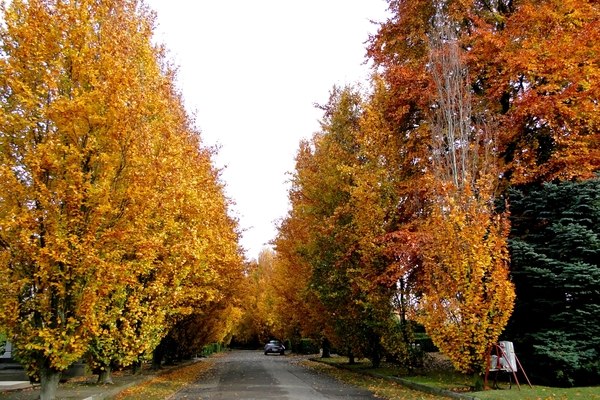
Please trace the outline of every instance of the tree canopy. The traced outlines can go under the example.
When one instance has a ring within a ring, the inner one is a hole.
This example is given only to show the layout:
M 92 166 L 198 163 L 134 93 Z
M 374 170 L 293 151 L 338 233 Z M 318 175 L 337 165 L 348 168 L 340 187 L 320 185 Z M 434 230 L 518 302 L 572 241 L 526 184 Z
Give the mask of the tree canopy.
M 0 27 L 0 282 L 0 325 L 15 343 L 17 356 L 42 382 L 42 400 L 51 399 L 62 370 L 82 356 L 109 381 L 111 369 L 137 363 L 146 358 L 194 352 L 210 341 L 227 341 L 234 333 L 241 342 L 308 338 L 353 357 L 365 356 L 376 365 L 385 357 L 414 367 L 422 354 L 416 345 L 415 326 L 420 323 L 457 369 L 481 376 L 486 364 L 487 350 L 510 324 L 505 338 L 516 340 L 526 365 L 544 365 L 543 374 L 564 384 L 598 383 L 598 367 L 597 174 L 600 167 L 600 3 L 586 0 L 387 0 L 391 15 L 367 41 L 367 57 L 375 64 L 369 83 L 332 88 L 328 102 L 317 106 L 322 113 L 320 130 L 300 143 L 290 181 L 290 211 L 277 223 L 278 235 L 256 261 L 244 262 L 238 243 L 239 232 L 219 175 L 212 162 L 215 150 L 206 148 L 174 82 L 176 75 L 162 47 L 152 43 L 154 14 L 139 0 L 14 0 L 2 6 L 3 23 Z
M 333 88 L 330 102 L 323 106 L 322 130 L 300 144 L 290 191 L 291 210 L 281 223 L 275 244 L 280 265 L 308 276 L 286 292 L 305 296 L 311 292 L 317 301 L 303 304 L 315 310 L 324 309 L 329 320 L 320 323 L 335 327 L 326 333 L 366 355 L 368 336 L 361 326 L 380 332 L 391 314 L 423 323 L 436 344 L 451 358 L 458 369 L 482 374 L 488 347 L 498 340 L 512 313 L 515 294 L 511 280 L 508 241 L 510 233 L 512 198 L 507 191 L 508 187 L 554 181 L 575 181 L 593 178 L 600 165 L 598 149 L 598 60 L 599 10 L 596 1 L 512 1 L 389 0 L 391 15 L 367 41 L 367 54 L 376 66 L 369 86 Z M 382 354 L 394 351 L 389 342 L 410 342 L 415 339 L 408 333 L 383 342 Z M 313 317 L 294 321 L 308 326 L 316 321 Z M 515 269 L 514 282 L 524 286 Z M 399 306 L 392 312 L 390 303 Z
M 104 370 L 114 365 L 128 365 L 151 351 L 181 317 L 230 298 L 236 281 L 241 278 L 242 266 L 236 222 L 227 215 L 229 200 L 225 198 L 217 170 L 212 167 L 212 150 L 203 147 L 193 121 L 186 113 L 173 80 L 175 76 L 162 48 L 152 44 L 153 15 L 143 3 L 135 0 L 81 1 L 14 0 L 2 9 L 0 81 L 0 273 L 3 277 L 0 287 L 0 325 L 8 331 L 17 348 L 17 355 L 31 374 L 38 374 L 42 381 L 42 398 L 52 398 L 61 371 L 86 354 Z

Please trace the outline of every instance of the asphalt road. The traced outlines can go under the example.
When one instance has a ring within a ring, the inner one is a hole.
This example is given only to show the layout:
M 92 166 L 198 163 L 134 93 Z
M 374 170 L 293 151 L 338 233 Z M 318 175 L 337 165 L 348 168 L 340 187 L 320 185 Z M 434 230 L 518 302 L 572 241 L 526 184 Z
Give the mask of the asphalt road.
M 344 384 L 326 375 L 320 374 L 315 371 L 297 365 L 297 357 L 273 355 L 265 356 L 262 351 L 238 351 L 227 352 L 224 356 L 212 359 L 214 366 L 208 375 L 184 388 L 171 398 L 179 400 L 184 399 L 282 399 L 305 400 L 336 399 L 357 399 L 364 400 L 376 399 L 372 393 L 366 390 Z

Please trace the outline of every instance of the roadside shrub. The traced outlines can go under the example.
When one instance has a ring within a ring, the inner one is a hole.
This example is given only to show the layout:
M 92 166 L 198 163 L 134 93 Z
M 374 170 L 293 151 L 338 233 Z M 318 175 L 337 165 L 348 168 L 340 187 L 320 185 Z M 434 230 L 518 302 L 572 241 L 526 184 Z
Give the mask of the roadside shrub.
M 0 332 L 0 355 L 4 354 L 5 350 L 5 347 L 7 339 L 7 334 L 3 332 Z
M 432 340 L 429 336 L 424 333 L 415 333 L 415 338 L 414 343 L 419 345 L 420 349 L 424 352 L 426 353 L 435 352 L 439 352 L 439 349 L 434 345 Z
M 298 341 L 293 348 L 294 348 L 294 351 L 300 354 L 319 354 L 320 350 L 319 346 L 315 345 L 310 339 L 304 338 Z
M 207 357 L 215 353 L 221 352 L 223 347 L 221 343 L 213 343 L 203 347 L 202 352 L 202 356 Z

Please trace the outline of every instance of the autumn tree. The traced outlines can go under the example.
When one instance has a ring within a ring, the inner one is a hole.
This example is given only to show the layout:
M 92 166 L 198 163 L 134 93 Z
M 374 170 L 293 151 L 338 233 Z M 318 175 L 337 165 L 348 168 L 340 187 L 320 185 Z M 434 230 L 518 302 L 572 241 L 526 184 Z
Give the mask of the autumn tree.
M 3 323 L 15 337 L 18 355 L 30 372 L 39 372 L 42 382 L 42 398 L 52 398 L 61 371 L 85 352 L 88 338 L 99 328 L 94 307 L 120 278 L 128 265 L 121 260 L 119 238 L 136 234 L 134 223 L 139 212 L 137 199 L 144 194 L 142 174 L 132 167 L 139 165 L 140 148 L 144 146 L 143 121 L 145 115 L 140 94 L 140 78 L 145 65 L 153 62 L 151 50 L 143 45 L 144 28 L 138 34 L 119 28 L 144 27 L 149 23 L 136 13 L 116 12 L 113 1 L 88 7 L 80 3 L 14 1 L 4 11 L 5 25 L 2 30 L 2 186 L 3 198 L 2 211 L 3 275 L 9 278 L 3 286 Z M 130 11 L 136 11 L 135 4 L 127 3 Z
M 474 372 L 480 376 L 484 371 L 489 347 L 497 341 L 507 322 L 513 308 L 514 290 L 508 278 L 507 241 L 508 230 L 505 216 L 495 213 L 494 202 L 498 173 L 495 167 L 495 141 L 487 125 L 475 125 L 471 109 L 471 95 L 469 71 L 464 62 L 464 55 L 458 44 L 457 25 L 446 13 L 443 2 L 439 2 L 432 23 L 429 66 L 436 91 L 432 98 L 431 124 L 432 138 L 432 162 L 428 213 L 423 221 L 426 238 L 423 249 L 424 257 L 421 286 L 423 293 L 420 303 L 422 310 L 420 318 L 437 347 L 447 355 L 458 369 L 464 372 Z
M 407 197 L 419 198 L 419 187 L 428 187 L 428 195 L 419 217 L 424 223 L 424 233 L 430 232 L 429 240 L 439 240 L 450 248 L 463 241 L 463 260 L 457 251 L 444 253 L 443 246 L 426 247 L 423 272 L 426 289 L 433 271 L 438 271 L 436 265 L 455 266 L 459 269 L 466 260 L 488 259 L 488 268 L 505 269 L 502 221 L 495 221 L 491 200 L 511 184 L 580 177 L 589 178 L 598 167 L 597 92 L 590 83 L 598 80 L 598 64 L 594 61 L 598 43 L 598 4 L 585 1 L 531 1 L 512 1 L 388 1 L 392 15 L 370 39 L 368 53 L 381 72 L 390 96 L 388 112 L 385 116 L 395 134 L 405 138 L 404 154 L 414 153 L 413 163 L 421 168 L 408 179 L 416 184 L 408 187 Z M 496 165 L 499 169 L 485 178 L 482 165 Z M 453 288 L 454 294 L 462 298 L 464 289 Z M 428 152 L 419 152 L 419 142 L 428 148 Z M 490 163 L 483 162 L 486 154 L 493 156 Z M 477 220 L 481 227 L 468 227 Z M 509 292 L 503 294 L 509 302 Z
M 390 188 L 398 181 L 386 181 L 390 174 L 381 164 L 393 161 L 376 152 L 373 143 L 389 136 L 384 130 L 376 139 L 380 126 L 377 122 L 380 116 L 370 108 L 369 119 L 365 123 L 366 105 L 358 88 L 333 88 L 329 102 L 321 107 L 324 113 L 321 132 L 314 135 L 312 140 L 301 143 L 290 193 L 292 208 L 287 218 L 282 221 L 279 235 L 275 242 L 283 265 L 302 265 L 309 275 L 301 292 L 313 301 L 306 303 L 326 317 L 320 322 L 323 334 L 341 350 L 357 356 L 368 356 L 376 366 L 386 352 L 399 347 L 395 340 L 390 340 L 397 330 L 392 304 L 398 278 L 403 273 L 398 273 L 387 248 L 379 238 L 389 232 L 390 226 L 396 226 L 396 219 L 385 219 L 397 204 Z M 290 235 L 291 229 L 301 230 L 297 235 Z M 393 150 L 387 155 L 393 157 Z
M 421 212 L 422 195 L 426 186 L 421 183 L 420 159 L 426 146 L 416 132 L 403 135 L 397 133 L 398 127 L 391 117 L 395 112 L 395 100 L 381 76 L 374 73 L 371 82 L 371 89 L 363 105 L 360 126 L 356 133 L 356 140 L 360 150 L 357 162 L 345 170 L 354 178 L 349 206 L 352 210 L 357 240 L 352 251 L 360 258 L 365 289 L 381 299 L 381 308 L 393 307 L 394 318 L 384 318 L 386 332 L 381 339 L 387 356 L 409 367 L 419 364 L 423 355 L 414 344 L 414 331 L 416 319 L 416 278 L 421 265 L 422 257 L 418 247 L 422 236 L 418 230 L 415 216 Z
M 314 288 L 310 286 L 311 272 L 311 265 L 306 258 L 305 246 L 310 242 L 312 228 L 304 214 L 305 200 L 300 186 L 293 185 L 288 193 L 292 207 L 285 218 L 278 221 L 277 230 L 277 235 L 273 242 L 276 253 L 273 278 L 274 292 L 279 300 L 277 304 L 277 312 L 285 337 L 297 344 L 301 338 L 309 338 L 318 343 L 325 337 L 335 337 L 329 314 L 320 300 Z M 302 141 L 296 157 L 296 170 L 302 169 L 312 158 L 309 142 Z
M 430 30 L 437 9 L 441 7 L 456 24 L 460 47 L 466 51 L 464 61 L 469 70 L 473 103 L 471 107 L 475 114 L 485 113 L 496 125 L 498 154 L 504 187 L 512 183 L 566 179 L 577 176 L 590 178 L 599 165 L 597 110 L 598 65 L 595 61 L 598 48 L 598 3 L 580 0 L 560 1 L 549 0 L 539 1 L 528 0 L 517 3 L 510 1 L 471 1 L 389 0 L 391 16 L 369 40 L 368 55 L 378 65 L 398 107 L 392 118 L 399 123 L 410 120 L 414 127 L 421 126 L 429 109 L 427 101 L 435 90 L 428 72 Z
M 122 281 L 122 292 L 113 292 L 108 303 L 100 307 L 100 314 L 105 316 L 103 329 L 108 331 L 94 338 L 88 353 L 90 364 L 98 366 L 102 380 L 114 366 L 122 367 L 149 357 L 160 341 L 162 346 L 154 356 L 165 355 L 161 339 L 168 334 L 180 350 L 189 354 L 214 341 L 221 342 L 230 332 L 237 316 L 236 290 L 242 277 L 242 258 L 237 246 L 238 238 L 236 221 L 228 216 L 228 201 L 224 196 L 218 174 L 211 166 L 211 152 L 201 147 L 185 113 L 175 114 L 171 111 L 171 118 L 162 118 L 160 131 L 165 135 L 170 131 L 166 145 L 157 146 L 147 158 L 160 174 L 155 176 L 157 189 L 151 201 L 160 207 L 145 219 L 152 228 L 145 241 L 135 247 L 136 253 L 149 252 L 154 261 L 143 269 L 131 270 L 127 280 Z M 177 97 L 165 90 L 162 94 L 165 110 L 182 110 Z M 125 258 L 136 258 L 131 254 L 125 254 Z M 154 362 L 160 361 L 162 357 L 153 357 Z M 162 88 L 172 88 L 166 84 Z
M 0 324 L 8 330 L 29 373 L 38 373 L 42 381 L 42 399 L 52 399 L 61 371 L 88 351 L 102 368 L 115 363 L 125 365 L 152 348 L 179 316 L 189 314 L 199 305 L 214 303 L 227 294 L 223 288 L 241 272 L 235 222 L 226 216 L 228 202 L 210 164 L 210 154 L 202 146 L 172 84 L 173 76 L 160 49 L 151 45 L 152 13 L 139 1 L 118 0 L 102 2 L 14 1 L 4 9 L 4 23 L 0 31 L 3 58 L 0 63 L 0 186 L 0 245 L 2 284 Z
M 245 294 L 243 298 L 243 314 L 236 330 L 236 341 L 247 344 L 263 344 L 274 338 L 283 340 L 284 333 L 280 323 L 282 319 L 277 310 L 280 299 L 274 294 L 275 286 L 276 272 L 274 267 L 276 254 L 271 249 L 263 248 L 258 255 L 258 260 L 253 260 L 248 263 L 244 285 Z
M 362 110 L 362 96 L 356 88 L 333 88 L 328 104 L 320 106 L 323 110 L 322 131 L 314 136 L 312 142 L 312 169 L 298 170 L 297 183 L 301 185 L 302 194 L 312 207 L 304 212 L 311 219 L 312 229 L 310 240 L 306 243 L 304 256 L 311 266 L 310 286 L 327 311 L 336 334 L 331 340 L 343 346 L 344 350 L 352 354 L 368 356 L 377 366 L 383 354 L 382 338 L 384 330 L 382 326 L 390 318 L 389 307 L 378 305 L 377 287 L 370 287 L 365 277 L 360 256 L 354 249 L 358 238 L 355 223 L 355 216 L 351 201 L 353 189 L 356 183 L 351 170 L 355 164 L 360 162 L 360 147 L 357 140 Z
M 340 146 L 336 148 L 327 146 L 326 131 L 315 134 L 311 140 L 301 142 L 296 159 L 296 170 L 292 177 L 292 185 L 288 195 L 292 206 L 287 217 L 280 222 L 278 238 L 274 241 L 280 266 L 284 267 L 294 274 L 303 277 L 297 282 L 289 282 L 298 287 L 291 287 L 281 293 L 288 297 L 302 299 L 298 302 L 304 304 L 294 314 L 298 316 L 296 321 L 300 326 L 298 330 L 316 341 L 321 341 L 329 331 L 329 340 L 335 340 L 334 331 L 341 332 L 342 317 L 348 316 L 348 311 L 345 307 L 351 300 L 349 292 L 342 295 L 341 290 L 348 290 L 348 284 L 344 272 L 345 267 L 336 264 L 345 254 L 349 241 L 343 237 L 343 223 L 338 223 L 343 211 L 339 207 L 346 202 L 348 195 L 344 188 L 346 179 L 342 177 L 337 160 L 345 156 L 348 150 L 352 151 L 352 133 L 347 129 L 357 124 L 358 97 L 348 90 L 334 89 L 332 96 L 333 101 L 322 109 L 328 107 L 329 119 L 333 114 L 336 107 L 335 103 L 343 97 L 345 111 L 340 111 L 340 118 L 335 122 Z M 306 308 L 311 311 L 302 316 L 297 313 Z
M 369 356 L 376 360 L 381 356 L 380 341 L 376 333 L 365 326 L 360 290 L 353 280 L 361 274 L 357 258 L 349 253 L 356 238 L 353 229 L 353 214 L 348 206 L 351 196 L 351 188 L 354 182 L 347 168 L 354 164 L 359 151 L 356 136 L 359 125 L 362 103 L 361 94 L 356 88 L 341 88 L 333 87 L 328 103 L 320 106 L 324 114 L 321 123 L 321 131 L 312 137 L 312 168 L 308 170 L 299 170 L 297 182 L 301 184 L 303 194 L 312 206 L 306 213 L 312 220 L 312 229 L 310 241 L 306 245 L 305 257 L 311 263 L 311 273 L 310 284 L 329 314 L 339 342 L 343 342 L 350 352 L 358 353 L 365 348 L 374 348 Z M 364 337 L 360 334 L 364 327 L 367 336 L 371 333 L 373 337 Z
M 499 122 L 499 147 L 505 178 L 511 184 L 570 179 L 576 177 L 591 178 L 600 165 L 598 146 L 598 83 L 600 68 L 596 56 L 599 49 L 600 22 L 599 3 L 579 0 L 561 1 L 530 1 L 519 2 L 500 1 L 496 4 L 476 1 L 461 11 L 469 16 L 464 42 L 469 48 L 469 65 L 473 74 L 473 90 L 483 98 Z
M 238 243 L 237 221 L 228 215 L 229 201 L 224 194 L 218 171 L 211 166 L 212 151 L 200 147 L 197 131 L 191 129 L 185 114 L 178 117 L 164 120 L 163 133 L 175 128 L 175 133 L 187 131 L 187 135 L 171 135 L 156 156 L 157 161 L 168 162 L 167 172 L 157 177 L 158 190 L 154 201 L 160 208 L 148 218 L 155 230 L 151 247 L 154 252 L 154 262 L 150 268 L 140 271 L 133 271 L 133 293 L 142 296 L 144 305 L 162 318 L 164 323 L 157 325 L 151 324 L 150 328 L 160 325 L 163 335 L 152 340 L 159 340 L 174 328 L 177 342 L 188 349 L 204 346 L 208 341 L 226 338 L 233 323 L 229 318 L 236 318 L 238 305 L 237 290 L 242 278 L 243 262 Z M 181 326 L 199 326 L 206 323 L 203 330 L 185 330 Z M 177 109 L 178 101 L 172 103 L 165 102 L 166 109 Z

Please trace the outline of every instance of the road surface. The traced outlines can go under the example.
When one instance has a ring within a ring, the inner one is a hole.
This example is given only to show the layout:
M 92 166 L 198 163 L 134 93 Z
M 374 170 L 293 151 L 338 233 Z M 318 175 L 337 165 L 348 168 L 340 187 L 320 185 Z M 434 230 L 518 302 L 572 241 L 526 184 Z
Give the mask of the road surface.
M 214 365 L 210 373 L 181 390 L 171 398 L 176 400 L 189 399 L 282 399 L 305 400 L 338 399 L 354 399 L 367 400 L 376 399 L 372 393 L 366 390 L 344 384 L 330 377 L 302 367 L 295 362 L 299 358 L 287 356 L 271 355 L 265 356 L 262 351 L 237 350 L 226 353 L 221 357 L 211 359 Z

